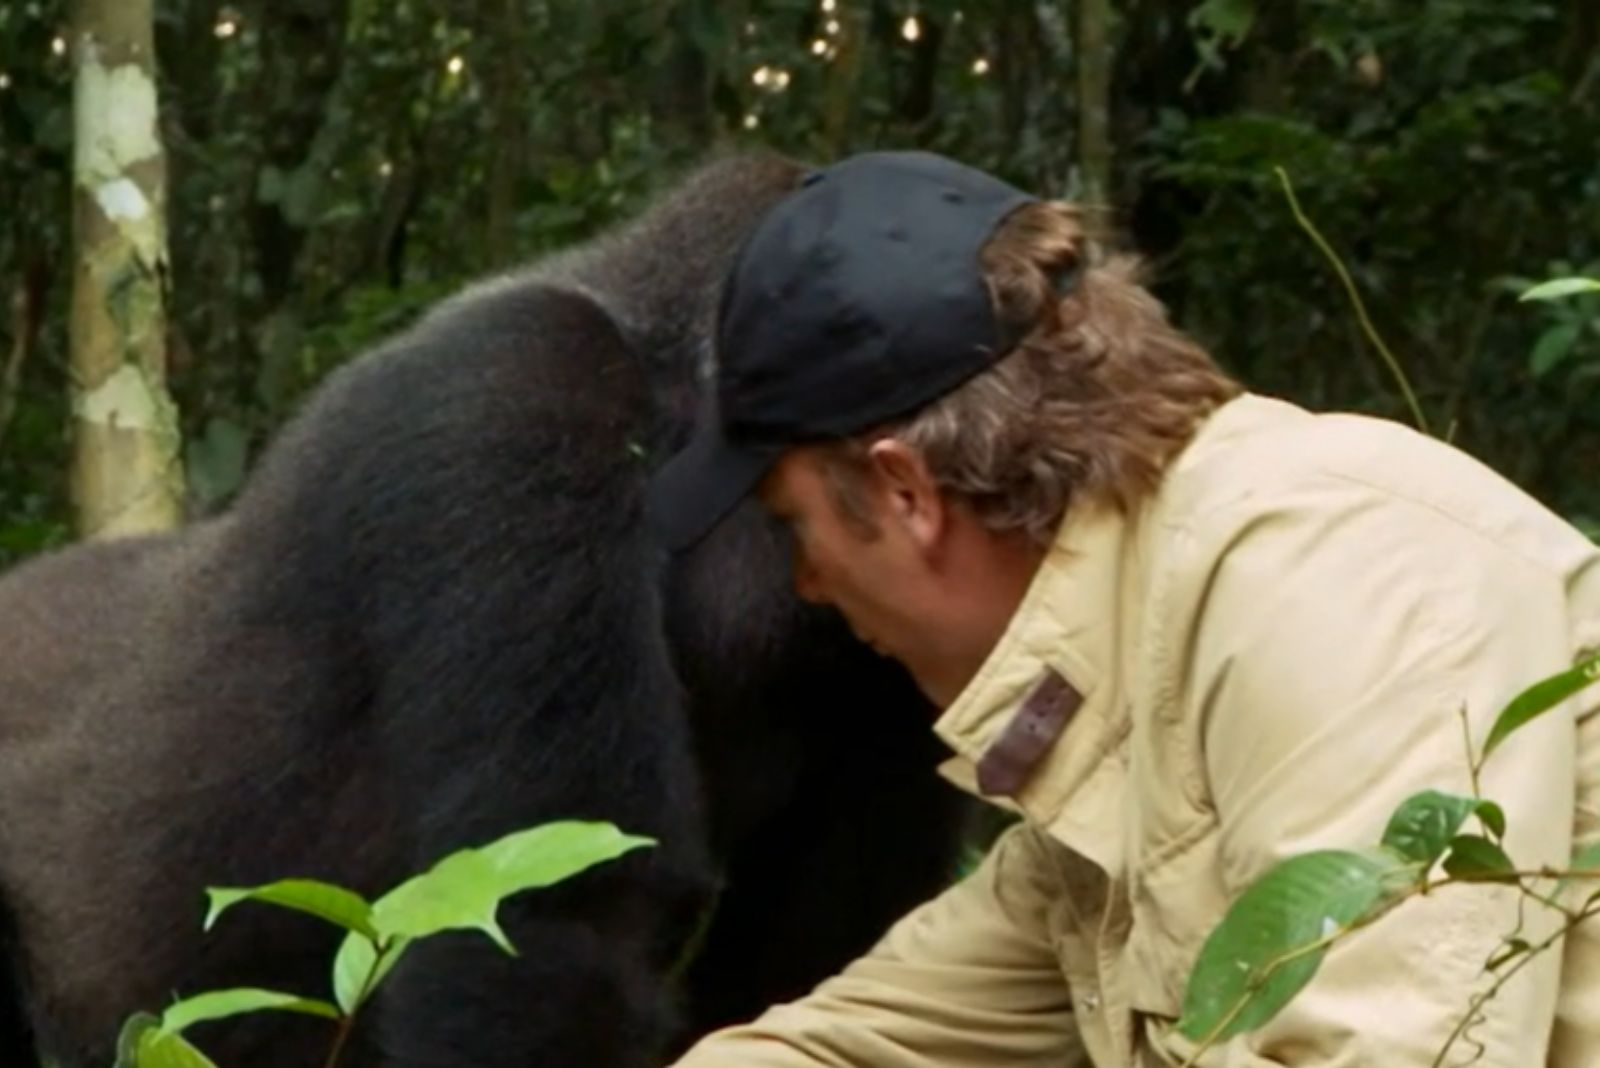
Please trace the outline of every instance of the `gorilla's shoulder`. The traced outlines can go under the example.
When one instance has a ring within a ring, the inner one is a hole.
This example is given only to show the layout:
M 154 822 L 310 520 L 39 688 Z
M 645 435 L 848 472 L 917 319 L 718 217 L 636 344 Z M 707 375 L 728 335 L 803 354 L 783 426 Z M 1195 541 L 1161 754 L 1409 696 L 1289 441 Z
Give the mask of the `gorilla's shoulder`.
M 397 471 L 396 455 L 410 456 L 413 465 L 449 452 L 482 456 L 510 450 L 515 453 L 571 435 L 584 440 L 648 422 L 652 405 L 642 361 L 601 304 L 575 288 L 553 284 L 532 271 L 478 283 L 442 304 L 409 329 L 330 375 L 269 451 L 267 467 L 275 455 L 292 454 L 296 465 L 359 464 L 368 459 L 385 473 Z
M 36 591 L 74 589 L 93 600 L 104 594 L 106 582 L 116 576 L 127 575 L 160 565 L 182 551 L 180 532 L 165 532 L 93 541 L 78 541 L 29 558 L 0 574 L 0 612 Z
M 584 292 L 525 273 L 478 284 L 442 305 L 409 329 L 328 377 L 308 404 L 265 451 L 238 505 L 274 530 L 284 525 L 264 517 L 292 512 L 299 539 L 330 545 L 349 541 L 353 530 L 394 544 L 457 517 L 481 517 L 518 501 L 537 515 L 557 495 L 582 489 L 631 500 L 644 473 L 638 458 L 656 414 L 643 362 L 602 307 Z
M 568 408 L 599 387 L 613 403 L 622 389 L 642 386 L 638 357 L 608 310 L 592 295 L 574 287 L 558 284 L 532 270 L 479 282 L 444 302 L 412 327 L 329 380 L 325 392 L 335 396 L 352 394 L 388 405 L 396 401 L 398 391 L 417 401 L 497 397 L 523 405 Z

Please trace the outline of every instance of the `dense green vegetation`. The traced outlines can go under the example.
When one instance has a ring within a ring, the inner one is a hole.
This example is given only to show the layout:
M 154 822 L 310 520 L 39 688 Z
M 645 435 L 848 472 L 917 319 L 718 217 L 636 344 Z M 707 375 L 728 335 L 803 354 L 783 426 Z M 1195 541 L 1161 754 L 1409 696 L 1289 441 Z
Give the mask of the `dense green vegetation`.
M 864 147 L 925 146 L 954 154 L 1043 192 L 1074 197 L 1104 184 L 1112 223 L 1154 261 L 1156 287 L 1181 319 L 1253 386 L 1315 404 L 1409 417 L 1394 378 L 1363 336 L 1338 279 L 1292 217 L 1272 168 L 1285 168 L 1305 209 L 1346 261 L 1377 325 L 1409 373 L 1430 424 L 1574 518 L 1600 518 L 1600 296 L 1518 305 L 1517 291 L 1547 276 L 1600 273 L 1600 11 L 1590 0 L 1504 3 L 1493 0 L 1099 0 L 607 0 L 165 0 L 156 4 L 164 131 L 172 167 L 171 381 L 183 414 L 191 489 L 201 510 L 227 499 L 257 446 L 318 377 L 468 278 L 592 233 L 708 150 L 765 144 L 820 160 Z M 68 537 L 66 305 L 70 284 L 71 101 L 67 6 L 59 0 L 22 0 L 0 8 L 0 456 L 0 563 Z

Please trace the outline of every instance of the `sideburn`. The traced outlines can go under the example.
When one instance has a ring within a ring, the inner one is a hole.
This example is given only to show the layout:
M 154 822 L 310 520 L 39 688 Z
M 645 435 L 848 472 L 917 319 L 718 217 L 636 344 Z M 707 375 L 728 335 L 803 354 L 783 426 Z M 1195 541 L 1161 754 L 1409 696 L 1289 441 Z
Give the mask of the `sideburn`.
M 873 542 L 882 536 L 882 529 L 874 520 L 868 502 L 868 493 L 865 482 L 870 476 L 861 457 L 856 454 L 854 442 L 829 443 L 819 448 L 818 453 L 826 483 L 829 500 L 849 530 L 864 541 Z

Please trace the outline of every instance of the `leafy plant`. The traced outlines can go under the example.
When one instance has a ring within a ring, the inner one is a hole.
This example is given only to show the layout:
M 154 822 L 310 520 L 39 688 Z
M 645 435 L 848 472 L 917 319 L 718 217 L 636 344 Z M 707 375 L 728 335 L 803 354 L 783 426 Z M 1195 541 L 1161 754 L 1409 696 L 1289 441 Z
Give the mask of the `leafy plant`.
M 1592 338 L 1600 332 L 1600 279 L 1581 276 L 1556 277 L 1527 289 L 1518 298 L 1523 302 L 1548 304 L 1546 327 L 1537 340 L 1529 360 L 1529 372 L 1536 378 L 1546 377 L 1580 351 L 1585 336 Z
M 1525 301 L 1554 300 L 1584 293 L 1600 293 L 1600 279 L 1581 277 L 1565 277 L 1551 280 L 1534 287 L 1522 295 L 1521 299 Z
M 1480 795 L 1478 784 L 1485 761 L 1514 733 L 1600 680 L 1600 653 L 1590 653 L 1569 669 L 1529 686 L 1501 710 L 1477 756 L 1468 748 L 1473 793 L 1469 797 L 1429 789 L 1404 800 L 1392 815 L 1377 847 L 1360 850 L 1324 850 L 1290 857 L 1264 873 L 1237 899 L 1208 937 L 1190 973 L 1177 1032 L 1199 1045 L 1186 1062 L 1193 1065 L 1208 1048 L 1270 1022 L 1312 980 L 1329 949 L 1358 929 L 1366 927 L 1406 900 L 1450 888 L 1489 882 L 1514 886 L 1529 900 L 1561 912 L 1564 920 L 1553 934 L 1534 944 L 1509 934 L 1484 968 L 1496 978 L 1486 990 L 1474 996 L 1434 1063 L 1439 1065 L 1486 1005 L 1521 968 L 1554 945 L 1572 928 L 1600 912 L 1600 888 L 1573 906 L 1562 904 L 1561 894 L 1574 880 L 1600 881 L 1600 843 L 1582 844 L 1566 869 L 1519 870 L 1503 849 L 1507 818 L 1500 805 Z M 1536 883 L 1560 880 L 1554 894 L 1537 888 Z M 1463 830 L 1475 818 L 1477 830 Z
M 259 988 L 239 988 L 201 993 L 173 1003 L 159 1016 L 139 1012 L 126 1022 L 119 1038 L 116 1068 L 216 1068 L 184 1033 L 194 1025 L 258 1011 L 290 1012 L 325 1018 L 337 1024 L 325 1066 L 335 1066 L 361 1010 L 413 942 L 447 930 L 478 930 L 511 956 L 517 952 L 497 921 L 498 906 L 509 895 L 562 882 L 592 867 L 654 843 L 649 839 L 625 834 L 607 822 L 560 821 L 516 832 L 485 846 L 460 850 L 371 903 L 347 888 L 311 879 L 287 879 L 252 888 L 208 888 L 209 909 L 203 925 L 207 931 L 231 908 L 249 900 L 308 914 L 347 931 L 330 969 L 333 1001 Z
M 1589 275 L 1563 274 L 1536 285 L 1521 279 L 1508 279 L 1505 283 L 1519 292 L 1519 301 L 1542 309 L 1543 326 L 1528 357 L 1528 375 L 1549 389 L 1552 385 L 1566 394 L 1569 409 L 1581 413 L 1586 406 L 1593 410 L 1594 385 L 1600 378 L 1600 278 L 1593 276 L 1596 265 L 1590 264 Z M 1591 502 L 1587 509 L 1569 513 L 1568 520 L 1590 537 L 1600 542 L 1600 511 Z M 1557 270 L 1571 270 L 1567 263 L 1556 263 Z

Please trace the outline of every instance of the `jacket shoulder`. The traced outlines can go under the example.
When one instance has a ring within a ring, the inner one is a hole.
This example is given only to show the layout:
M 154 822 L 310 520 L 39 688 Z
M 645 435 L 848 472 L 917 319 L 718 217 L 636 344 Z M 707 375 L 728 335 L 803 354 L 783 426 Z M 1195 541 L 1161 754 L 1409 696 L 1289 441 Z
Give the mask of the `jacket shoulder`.
M 1390 420 L 1349 413 L 1312 413 L 1283 401 L 1248 394 L 1219 409 L 1170 469 L 1154 508 L 1160 527 L 1203 540 L 1239 537 L 1243 531 L 1269 529 L 1274 518 L 1289 517 L 1309 522 L 1376 510 L 1392 522 L 1424 533 L 1447 528 L 1563 572 L 1594 556 L 1595 546 L 1560 516 L 1465 451 Z

